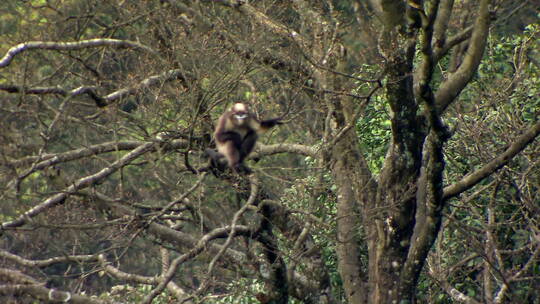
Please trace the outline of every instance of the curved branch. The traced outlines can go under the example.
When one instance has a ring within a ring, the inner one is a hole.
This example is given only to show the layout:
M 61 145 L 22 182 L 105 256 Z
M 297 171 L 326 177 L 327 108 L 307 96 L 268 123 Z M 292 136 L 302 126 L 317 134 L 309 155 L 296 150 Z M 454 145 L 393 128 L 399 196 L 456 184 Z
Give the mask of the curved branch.
M 158 286 L 149 294 L 145 298 L 141 303 L 151 303 L 153 298 L 159 294 L 168 283 L 170 283 L 180 265 L 196 257 L 204 251 L 208 247 L 210 242 L 215 239 L 228 237 L 232 234 L 248 236 L 252 235 L 254 233 L 249 227 L 241 225 L 243 226 L 229 226 L 214 229 L 200 238 L 192 249 L 176 258 L 170 265 L 166 273 L 162 274 Z M 219 251 L 221 253 L 228 249 L 223 245 Z
M 473 298 L 461 292 L 456 288 L 447 280 L 445 276 L 435 272 L 430 266 L 428 269 L 428 276 L 433 280 L 453 299 L 460 303 L 475 304 L 481 304 L 477 301 Z
M 44 286 L 44 284 L 40 284 L 32 278 L 17 271 L 3 268 L 4 269 L 0 269 L 0 275 L 4 284 L 0 285 L 0 295 L 18 297 L 16 296 L 29 295 L 44 302 L 51 303 L 68 302 L 78 304 L 98 304 L 111 303 L 108 302 L 78 294 L 56 290 L 57 289 L 50 289 Z M 5 282 L 16 282 L 19 284 L 5 284 Z
M 301 155 L 310 156 L 314 158 L 318 158 L 319 156 L 318 150 L 312 146 L 305 145 L 299 144 L 292 144 L 280 143 L 282 144 L 265 145 L 257 144 L 257 151 L 251 154 L 249 158 L 256 158 L 260 157 L 264 155 L 271 155 L 281 153 L 293 153 Z
M 259 192 L 259 181 L 255 175 L 250 179 L 251 187 L 251 191 L 248 199 L 244 206 L 237 211 L 234 215 L 232 221 L 230 225 L 231 229 L 229 234 L 225 242 L 222 246 L 220 250 L 212 259 L 208 266 L 205 280 L 197 290 L 197 293 L 200 294 L 209 286 L 214 269 L 216 264 L 226 251 L 231 245 L 236 233 L 238 222 L 243 215 L 248 209 L 250 207 L 256 204 L 256 199 Z
M 434 62 L 438 62 L 441 58 L 447 54 L 450 49 L 462 42 L 465 41 L 470 38 L 473 31 L 473 26 L 469 26 L 459 33 L 455 35 L 448 39 L 445 44 L 441 46 L 437 46 L 434 51 Z
M 440 46 L 444 45 L 446 38 L 446 34 L 452 13 L 452 9 L 454 5 L 454 0 L 444 0 L 439 3 L 438 11 L 433 28 L 433 43 L 434 48 L 440 47 Z
M 181 231 L 175 230 L 164 225 L 156 223 L 150 223 L 147 232 L 148 232 L 171 244 L 175 246 L 186 247 L 196 247 L 199 240 L 192 235 Z M 225 254 L 228 262 L 236 264 L 243 264 L 246 260 L 246 256 L 243 252 L 233 249 L 229 248 Z M 216 254 L 220 250 L 221 246 L 220 244 L 212 243 L 208 243 L 205 248 L 208 252 L 212 254 Z M 221 238 L 225 237 L 221 235 L 213 238 Z
M 36 41 L 32 41 L 19 44 L 10 48 L 4 57 L 0 61 L 0 68 L 3 68 L 9 65 L 14 57 L 20 53 L 29 50 L 37 49 L 58 50 L 75 50 L 87 48 L 106 46 L 133 48 L 142 50 L 154 54 L 158 54 L 153 49 L 137 42 L 124 40 L 105 38 L 97 38 L 95 39 L 85 40 L 73 42 L 58 42 Z
M 91 86 L 82 86 L 72 90 L 68 90 L 58 87 L 41 87 L 29 88 L 13 85 L 0 85 L 0 91 L 5 91 L 9 93 L 20 93 L 40 95 L 47 94 L 57 94 L 63 96 L 69 96 L 71 97 L 86 94 L 96 102 L 97 106 L 102 107 L 107 106 L 109 102 L 131 95 L 144 88 L 147 88 L 160 83 L 177 79 L 179 79 L 186 83 L 188 79 L 186 75 L 179 69 L 172 69 L 164 72 L 160 74 L 147 77 L 135 85 L 122 88 L 105 96 L 101 96 L 97 94 L 97 87 Z
M 79 190 L 97 183 L 123 167 L 127 165 L 140 156 L 153 149 L 155 143 L 149 142 L 140 146 L 113 163 L 111 166 L 107 167 L 96 173 L 79 179 L 72 185 L 68 187 L 63 191 L 48 198 L 44 201 L 38 204 L 14 220 L 2 223 L 0 227 L 2 229 L 19 227 L 29 222 L 31 218 L 58 204 L 60 204 L 73 193 Z
M 159 276 L 146 276 L 124 272 L 117 268 L 111 265 L 106 259 L 104 255 L 99 255 L 98 259 L 101 265 L 105 270 L 109 274 L 118 279 L 128 282 L 139 284 L 157 285 L 163 281 L 163 278 Z M 184 299 L 187 295 L 185 291 L 179 286 L 173 282 L 167 282 L 166 288 L 178 298 L 176 299 Z M 191 301 L 186 303 L 192 303 Z
M 151 234 L 175 247 L 184 248 L 188 248 L 195 247 L 199 240 L 192 234 L 173 229 L 162 224 L 154 222 L 149 222 L 146 232 Z M 247 258 L 245 253 L 230 248 L 225 252 L 226 263 L 235 264 L 241 264 L 245 262 Z M 115 209 L 118 213 L 115 215 L 121 217 L 126 216 L 135 216 L 138 214 L 132 209 L 123 204 L 117 204 Z M 207 243 L 205 250 L 213 255 L 220 251 L 221 246 L 220 244 L 212 243 Z M 94 195 L 99 199 L 109 203 L 114 203 L 116 200 L 97 191 L 94 191 Z
M 154 85 L 163 81 L 168 81 L 176 79 L 181 79 L 184 83 L 187 82 L 187 78 L 185 74 L 179 69 L 172 69 L 164 72 L 160 74 L 151 76 L 143 80 L 136 85 L 118 90 L 103 97 L 104 101 L 111 101 L 133 94 L 142 88 L 146 88 Z
M 71 161 L 95 155 L 112 152 L 131 150 L 135 149 L 148 142 L 138 141 L 124 141 L 120 142 L 107 142 L 65 152 L 50 154 L 46 154 L 26 157 L 21 159 L 10 162 L 8 162 L 8 165 L 14 167 L 21 167 L 30 165 L 35 162 L 37 162 L 33 167 L 34 170 L 40 170 L 57 164 Z M 188 144 L 183 140 L 179 139 L 177 140 L 173 140 L 169 142 L 163 147 L 164 151 L 180 148 L 185 148 Z
M 6 268 L 0 268 L 0 282 L 10 282 L 20 284 L 40 284 L 40 282 L 34 278 L 21 272 L 18 270 Z
M 439 114 L 443 113 L 448 106 L 452 103 L 470 81 L 478 67 L 481 61 L 487 41 L 487 39 L 489 32 L 489 6 L 490 0 L 481 0 L 480 5 L 479 12 L 475 22 L 468 49 L 462 63 L 456 72 L 454 73 L 444 82 L 440 86 L 435 97 Z
M 224 232 L 228 234 L 227 239 L 218 252 L 209 263 L 206 280 L 200 285 L 195 294 L 199 294 L 206 289 L 210 281 L 210 277 L 214 269 L 215 264 L 230 246 L 236 234 L 238 228 L 237 223 L 240 218 L 250 206 L 254 204 L 258 190 L 258 184 L 257 180 L 251 180 L 251 192 L 248 200 L 244 206 L 234 214 L 230 227 L 230 231 L 226 232 L 223 228 L 219 228 L 205 235 L 200 239 L 195 248 L 177 258 L 171 263 L 167 272 L 162 275 L 162 280 L 142 301 L 141 303 L 150 304 L 157 295 L 159 295 L 166 286 L 173 278 L 176 273 L 178 268 L 183 262 L 192 258 L 199 254 L 209 241 L 215 236 L 220 235 Z M 242 226 L 240 227 L 246 229 L 247 232 L 253 232 L 248 227 Z M 218 232 L 214 235 L 213 232 Z
M 291 30 L 285 25 L 272 19 L 265 14 L 259 11 L 254 7 L 248 3 L 244 0 L 226 0 L 210 1 L 206 0 L 205 2 L 216 2 L 220 4 L 225 6 L 234 8 L 246 16 L 251 17 L 253 21 L 264 27 L 268 30 L 278 35 L 283 37 L 287 37 L 294 41 L 300 45 L 307 45 L 301 35 L 295 31 Z
M 0 85 L 0 90 L 5 91 L 9 93 L 19 93 L 39 95 L 51 94 L 55 94 L 63 96 L 67 96 L 72 97 L 80 95 L 86 94 L 96 102 L 99 107 L 103 107 L 107 105 L 106 101 L 96 93 L 97 87 L 91 86 L 82 86 L 69 91 L 58 87 L 39 87 L 27 88 L 22 86 L 12 85 Z
M 454 184 L 444 188 L 443 200 L 447 200 L 454 197 L 478 184 L 479 182 L 507 164 L 511 159 L 527 147 L 531 143 L 533 142 L 540 133 L 540 121 L 539 121 L 522 135 L 518 137 L 516 141 L 509 146 L 506 151 L 481 168 L 472 173 L 465 176 L 459 181 Z
M 39 260 L 32 260 L 26 259 L 18 255 L 13 254 L 4 250 L 0 250 L 0 257 L 10 260 L 20 265 L 28 267 L 36 267 L 41 268 L 50 266 L 58 263 L 73 262 L 83 262 L 96 261 L 97 257 L 93 255 L 79 255 L 69 256 L 55 257 L 47 259 Z
M 56 94 L 60 95 L 65 96 L 69 94 L 67 90 L 57 87 L 39 87 L 27 88 L 22 86 L 12 85 L 1 84 L 0 86 L 0 90 L 9 93 L 20 93 L 40 95 L 49 94 Z

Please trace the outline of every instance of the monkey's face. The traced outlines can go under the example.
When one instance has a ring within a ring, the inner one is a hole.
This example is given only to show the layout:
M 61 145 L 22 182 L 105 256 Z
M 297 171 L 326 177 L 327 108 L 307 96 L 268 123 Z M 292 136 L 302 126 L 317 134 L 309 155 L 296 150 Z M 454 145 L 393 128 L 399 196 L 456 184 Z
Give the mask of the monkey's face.
M 248 122 L 249 118 L 249 110 L 246 105 L 241 103 L 236 103 L 231 109 L 232 112 L 232 116 L 237 126 L 242 126 L 246 124 Z
M 233 115 L 233 117 L 235 121 L 238 126 L 242 126 L 248 121 L 249 115 L 247 112 L 234 112 Z

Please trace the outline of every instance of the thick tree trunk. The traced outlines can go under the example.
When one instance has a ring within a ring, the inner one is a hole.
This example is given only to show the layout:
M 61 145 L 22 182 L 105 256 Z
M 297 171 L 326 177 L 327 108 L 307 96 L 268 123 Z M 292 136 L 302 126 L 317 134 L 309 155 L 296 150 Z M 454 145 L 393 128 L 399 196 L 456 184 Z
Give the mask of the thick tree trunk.
M 383 168 L 379 176 L 377 195 L 373 205 L 367 206 L 365 212 L 369 215 L 369 270 L 370 290 L 369 303 L 401 303 L 402 300 L 413 301 L 414 291 L 401 288 L 402 280 L 401 272 L 406 261 L 408 252 L 415 223 L 415 214 L 416 202 L 414 195 L 422 161 L 422 148 L 426 133 L 424 124 L 418 115 L 419 108 L 413 95 L 412 62 L 414 55 L 414 43 L 409 43 L 400 51 L 394 52 L 389 59 L 393 69 L 389 74 L 386 94 L 390 107 L 391 113 L 392 139 Z
M 342 280 L 348 303 L 355 304 L 365 303 L 367 296 L 367 290 L 365 282 L 365 271 L 361 268 L 359 246 L 359 224 L 361 217 L 358 206 L 359 204 L 353 191 L 353 181 L 349 173 L 351 171 L 350 164 L 358 163 L 358 159 L 354 159 L 351 145 L 349 144 L 357 140 L 349 141 L 345 138 L 340 144 L 336 145 L 334 154 L 337 158 L 334 162 L 333 171 L 334 179 L 338 187 L 337 226 L 337 241 L 336 252 L 338 256 L 338 267 Z M 350 132 L 351 136 L 355 136 L 354 132 Z
M 379 41 L 381 53 L 385 58 L 388 69 L 386 73 L 386 97 L 390 110 L 392 138 L 383 167 L 375 182 L 372 177 L 358 148 L 358 140 L 354 132 L 348 132 L 336 144 L 332 152 L 332 170 L 338 190 L 338 240 L 337 251 L 339 267 L 348 303 L 415 303 L 416 286 L 428 253 L 439 231 L 442 215 L 443 199 L 442 176 L 444 168 L 443 146 L 448 136 L 440 117 L 447 105 L 454 100 L 470 79 L 482 55 L 487 33 L 487 7 L 490 0 L 482 0 L 470 44 L 471 54 L 466 55 L 462 67 L 439 87 L 442 92 L 433 93 L 431 86 L 434 66 L 441 53 L 436 56 L 432 46 L 443 50 L 444 32 L 453 1 L 443 2 L 440 19 L 436 21 L 439 2 L 435 1 L 431 6 L 411 6 L 395 1 L 380 1 L 380 16 L 385 22 L 385 30 Z M 345 100 L 335 104 L 337 131 L 354 124 L 352 105 Z M 360 226 L 365 228 L 369 258 L 367 272 L 360 262 Z M 413 63 L 419 49 L 422 61 L 415 72 Z M 434 26 L 438 27 L 434 37 L 438 43 L 433 44 Z M 404 16 L 418 18 L 413 20 Z
M 369 291 L 365 261 L 361 260 L 360 248 L 367 246 L 361 244 L 362 239 L 360 227 L 364 226 L 365 216 L 362 210 L 374 199 L 376 186 L 368 166 L 359 149 L 358 137 L 354 128 L 350 128 L 335 144 L 331 154 L 332 173 L 337 187 L 337 244 L 336 251 L 338 258 L 338 267 L 343 281 L 343 285 L 348 303 L 353 304 L 361 304 L 366 303 Z M 337 128 L 341 130 L 355 123 L 355 118 L 352 110 L 354 103 L 347 99 L 342 99 L 336 106 L 336 117 Z

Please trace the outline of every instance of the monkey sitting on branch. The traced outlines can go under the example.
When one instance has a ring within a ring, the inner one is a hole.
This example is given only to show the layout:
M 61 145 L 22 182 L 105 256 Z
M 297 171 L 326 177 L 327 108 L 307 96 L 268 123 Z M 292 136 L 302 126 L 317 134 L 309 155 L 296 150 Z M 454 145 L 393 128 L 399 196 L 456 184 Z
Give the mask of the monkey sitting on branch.
M 219 170 L 223 171 L 223 166 L 221 166 L 220 159 L 224 157 L 227 161 L 228 166 L 234 173 L 239 174 L 243 173 L 250 174 L 251 170 L 243 164 L 244 160 L 254 148 L 259 134 L 260 134 L 277 125 L 283 123 L 280 121 L 283 117 L 260 121 L 251 113 L 247 104 L 241 103 L 235 103 L 232 107 L 223 113 L 220 117 L 215 128 L 214 135 L 217 151 L 210 149 L 206 149 L 206 154 L 210 156 L 211 160 L 211 165 Z

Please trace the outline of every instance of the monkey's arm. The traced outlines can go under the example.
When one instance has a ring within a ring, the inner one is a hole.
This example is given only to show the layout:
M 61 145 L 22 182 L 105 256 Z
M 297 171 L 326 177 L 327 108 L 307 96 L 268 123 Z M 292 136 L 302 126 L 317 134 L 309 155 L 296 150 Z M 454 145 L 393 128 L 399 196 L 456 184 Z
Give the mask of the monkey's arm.
M 250 154 L 254 147 L 258 138 L 257 132 L 253 130 L 250 130 L 245 136 L 242 142 L 241 148 L 240 151 L 240 160 L 242 161 Z
M 240 134 L 236 132 L 232 131 L 225 131 L 223 132 L 218 132 L 215 134 L 215 138 L 217 142 L 221 143 L 225 143 L 227 141 L 231 141 L 233 142 L 235 147 L 240 148 L 242 144 L 242 139 Z
M 240 148 L 242 140 L 242 136 L 238 132 L 234 131 L 234 125 L 231 120 L 231 114 L 229 110 L 222 115 L 218 121 L 214 135 L 217 144 L 223 144 L 228 141 L 232 141 L 235 147 Z
M 260 121 L 258 130 L 264 132 L 277 125 L 283 124 L 283 122 L 281 122 L 281 118 L 273 118 L 275 119 L 271 119 Z

